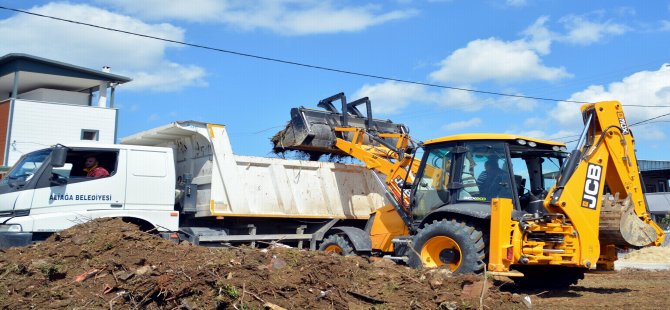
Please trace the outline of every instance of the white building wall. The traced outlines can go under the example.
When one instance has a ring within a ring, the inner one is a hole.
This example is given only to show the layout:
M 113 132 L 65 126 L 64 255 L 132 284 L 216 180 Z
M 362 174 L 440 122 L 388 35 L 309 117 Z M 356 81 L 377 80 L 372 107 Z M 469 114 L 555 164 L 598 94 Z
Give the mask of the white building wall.
M 9 147 L 8 166 L 13 165 L 23 154 L 59 143 L 66 144 L 81 141 L 82 129 L 98 130 L 98 143 L 114 143 L 116 109 L 87 106 L 60 104 L 22 100 L 15 100 L 14 113 Z

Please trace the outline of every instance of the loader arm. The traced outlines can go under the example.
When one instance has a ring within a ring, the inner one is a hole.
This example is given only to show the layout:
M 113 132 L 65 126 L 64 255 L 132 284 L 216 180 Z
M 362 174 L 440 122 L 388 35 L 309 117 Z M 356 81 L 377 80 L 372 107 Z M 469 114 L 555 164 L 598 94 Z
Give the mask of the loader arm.
M 409 195 L 403 195 L 402 184 L 412 184 L 420 163 L 410 155 L 405 152 L 409 145 L 410 139 L 407 134 L 381 134 L 371 133 L 362 128 L 346 127 L 339 127 L 334 129 L 339 132 L 352 134 L 343 136 L 351 136 L 350 140 L 339 138 L 336 139 L 335 147 L 347 154 L 362 161 L 368 168 L 385 175 L 384 183 L 397 203 L 404 209 L 406 213 L 409 213 Z M 365 143 L 365 135 L 373 135 L 377 140 L 390 139 L 396 141 L 396 145 L 386 145 L 382 144 L 377 146 Z
M 634 136 L 627 124 L 621 103 L 614 101 L 583 105 L 581 109 L 585 122 L 585 128 L 577 147 L 572 153 L 571 157 L 562 169 L 557 183 L 550 191 L 544 202 L 548 212 L 565 214 L 578 233 L 579 245 L 581 256 L 580 264 L 587 267 L 598 260 L 601 249 L 609 245 L 626 246 L 660 245 L 665 238 L 661 228 L 651 220 L 644 196 L 642 184 L 635 154 Z M 606 188 L 614 195 L 605 194 Z

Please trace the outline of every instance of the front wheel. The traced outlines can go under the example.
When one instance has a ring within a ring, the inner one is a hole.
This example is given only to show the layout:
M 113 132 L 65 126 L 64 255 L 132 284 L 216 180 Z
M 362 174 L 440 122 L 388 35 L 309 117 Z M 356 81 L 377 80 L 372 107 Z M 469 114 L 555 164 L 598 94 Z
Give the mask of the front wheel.
M 455 273 L 479 273 L 483 271 L 485 267 L 484 261 L 485 257 L 485 243 L 483 237 L 483 233 L 478 229 L 470 224 L 454 220 L 447 220 L 434 221 L 434 222 L 425 226 L 417 232 L 413 239 L 413 251 L 410 252 L 408 264 L 414 268 L 433 268 L 445 266 Z
M 349 240 L 345 237 L 335 234 L 324 239 L 320 245 L 318 250 L 328 253 L 333 253 L 345 256 L 351 256 L 355 254 L 354 250 Z

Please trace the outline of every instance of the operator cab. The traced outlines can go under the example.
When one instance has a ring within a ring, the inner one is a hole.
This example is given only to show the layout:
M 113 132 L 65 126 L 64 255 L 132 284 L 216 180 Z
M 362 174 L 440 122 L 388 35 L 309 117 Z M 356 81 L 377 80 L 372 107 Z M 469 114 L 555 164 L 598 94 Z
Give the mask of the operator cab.
M 448 206 L 463 208 L 473 212 L 488 212 L 492 198 L 509 198 L 513 200 L 517 212 L 539 214 L 544 213 L 543 202 L 544 198 L 556 182 L 560 169 L 567 155 L 565 146 L 561 143 L 507 134 L 465 134 L 432 140 L 425 142 L 423 158 L 413 186 L 411 206 L 414 219 L 419 221 L 434 210 Z

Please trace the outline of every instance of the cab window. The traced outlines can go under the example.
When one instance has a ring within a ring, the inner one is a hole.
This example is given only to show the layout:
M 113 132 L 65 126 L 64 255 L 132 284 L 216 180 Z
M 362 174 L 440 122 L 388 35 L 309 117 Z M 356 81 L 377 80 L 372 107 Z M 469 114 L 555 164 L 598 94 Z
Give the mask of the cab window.
M 459 179 L 460 181 L 460 187 L 456 192 L 457 201 L 482 201 L 488 202 L 495 198 L 512 198 L 512 192 L 509 168 L 506 162 L 506 151 L 502 142 L 495 142 L 484 141 L 480 142 L 468 142 L 464 143 L 465 151 L 461 156 L 461 162 Z
M 426 149 L 424 153 L 424 164 L 421 170 L 417 174 L 412 213 L 416 218 L 421 218 L 434 209 L 446 204 L 449 202 L 449 196 L 448 185 L 450 181 L 450 173 L 452 161 L 452 149 L 451 145 L 444 145 Z

